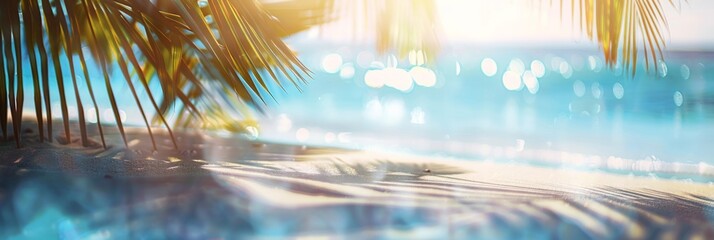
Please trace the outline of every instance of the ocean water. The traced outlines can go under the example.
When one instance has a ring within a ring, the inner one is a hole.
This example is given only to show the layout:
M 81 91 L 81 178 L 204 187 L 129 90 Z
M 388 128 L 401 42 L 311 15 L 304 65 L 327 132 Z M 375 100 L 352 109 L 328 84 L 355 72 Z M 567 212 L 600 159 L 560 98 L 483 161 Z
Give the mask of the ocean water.
M 276 141 L 299 144 L 304 143 L 323 145 L 452 156 L 493 161 L 517 161 L 529 163 L 635 173 L 678 172 L 687 175 L 711 175 L 712 149 L 708 147 L 714 128 L 714 94 L 714 54 L 707 52 L 665 52 L 665 59 L 646 69 L 641 58 L 634 75 L 619 63 L 607 67 L 599 51 L 572 49 L 489 48 L 474 46 L 455 47 L 442 51 L 437 59 L 425 59 L 416 53 L 400 59 L 390 54 L 375 54 L 369 47 L 337 46 L 300 46 L 302 58 L 313 71 L 313 79 L 299 91 L 274 89 L 276 101 L 269 101 L 269 114 L 263 121 L 260 137 Z M 708 181 L 707 176 L 698 179 Z
M 685 179 L 708 181 L 714 174 L 714 149 L 708 147 L 714 130 L 714 52 L 666 51 L 664 60 L 645 67 L 645 60 L 640 58 L 634 75 L 619 63 L 607 67 L 600 52 L 595 49 L 544 47 L 488 47 L 465 44 L 444 47 L 436 57 L 428 59 L 418 51 L 399 57 L 388 53 L 378 54 L 371 45 L 337 44 L 315 44 L 303 41 L 293 41 L 300 58 L 311 71 L 311 79 L 297 88 L 288 83 L 284 89 L 269 83 L 272 96 L 265 95 L 265 115 L 257 114 L 261 127 L 250 134 L 249 138 L 289 144 L 326 146 L 456 157 L 467 159 L 522 163 L 638 174 L 679 175 Z M 133 97 L 117 95 L 121 117 L 127 125 L 144 126 Z M 97 98 L 99 109 L 91 107 L 88 96 L 84 93 L 85 112 L 91 122 L 94 111 L 99 111 L 105 121 L 112 125 L 113 117 L 108 98 L 99 94 Z M 111 75 L 113 87 L 119 93 L 128 91 L 128 87 L 117 68 Z M 52 94 L 53 116 L 61 116 L 58 94 Z M 77 119 L 75 98 L 68 97 L 69 117 Z M 96 66 L 89 64 L 90 79 L 103 79 Z M 34 110 L 32 97 L 27 95 L 24 109 L 29 116 Z M 156 98 L 161 98 L 156 80 L 150 84 Z M 145 105 L 149 98 L 143 89 L 136 89 Z M 88 92 L 80 75 L 78 85 L 80 92 Z M 73 88 L 66 87 L 68 96 L 74 96 Z M 26 89 L 32 89 L 31 81 L 26 81 Z M 31 79 L 31 73 L 25 72 L 25 78 Z M 97 83 L 96 89 L 103 89 L 103 84 Z M 57 88 L 53 83 L 51 90 L 57 93 Z
M 713 189 L 714 164 L 711 157 L 712 83 L 714 54 L 670 51 L 656 72 L 639 66 L 637 75 L 629 75 L 620 67 L 607 68 L 597 51 L 550 49 L 492 49 L 473 46 L 445 49 L 437 59 L 425 59 L 416 52 L 405 58 L 375 54 L 369 46 L 297 46 L 313 77 L 301 90 L 272 86 L 275 100 L 268 100 L 267 114 L 260 117 L 260 128 L 244 136 L 209 131 L 206 136 L 181 135 L 181 150 L 172 150 L 168 140 L 160 141 L 160 151 L 150 151 L 147 133 L 130 134 L 132 149 L 113 148 L 96 152 L 45 145 L 23 150 L 4 144 L 0 161 L 0 238 L 15 239 L 265 239 L 302 238 L 429 239 L 491 239 L 714 238 L 714 208 Z M 142 127 L 131 98 L 119 98 L 127 124 Z M 119 74 L 112 81 L 121 92 L 126 89 Z M 99 99 L 100 112 L 107 115 L 108 101 Z M 120 146 L 119 136 L 114 130 L 107 136 Z M 318 148 L 331 145 L 341 149 Z

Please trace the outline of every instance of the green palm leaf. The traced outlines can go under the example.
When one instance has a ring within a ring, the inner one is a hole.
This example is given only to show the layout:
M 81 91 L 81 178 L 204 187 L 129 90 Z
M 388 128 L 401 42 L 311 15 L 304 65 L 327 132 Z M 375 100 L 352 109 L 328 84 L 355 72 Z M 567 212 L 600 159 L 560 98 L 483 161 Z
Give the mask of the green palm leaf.
M 117 100 L 120 96 L 112 86 L 109 72 L 118 67 L 151 137 L 153 124 L 162 124 L 173 139 L 170 125 L 194 127 L 220 128 L 238 131 L 255 122 L 234 119 L 250 119 L 251 112 L 246 105 L 261 109 L 267 99 L 273 98 L 269 90 L 269 84 L 301 86 L 309 72 L 281 38 L 337 18 L 336 13 L 351 11 L 360 12 L 376 31 L 377 47 L 380 52 L 396 51 L 401 57 L 414 50 L 421 50 L 429 56 L 435 56 L 438 50 L 437 23 L 435 0 L 346 1 L 336 4 L 331 0 L 218 0 L 210 1 L 182 0 L 8 0 L 0 2 L 0 40 L 0 59 L 3 69 L 0 80 L 0 129 L 6 139 L 10 133 L 7 127 L 9 117 L 12 123 L 12 132 L 18 146 L 25 95 L 24 82 L 32 80 L 35 112 L 42 139 L 52 140 L 51 84 L 57 84 L 65 139 L 70 140 L 68 98 L 75 97 L 82 145 L 89 145 L 81 95 L 89 94 L 93 108 L 98 110 L 95 92 L 100 89 L 109 97 L 117 126 L 124 137 L 124 127 L 120 118 Z M 639 54 L 638 49 L 643 49 L 647 69 L 662 59 L 663 29 L 667 23 L 662 10 L 665 0 L 572 0 L 571 11 L 589 37 L 599 43 L 608 65 L 612 67 L 619 61 L 634 74 Z M 90 61 L 98 63 L 104 82 L 91 81 L 88 71 Z M 78 75 L 83 77 L 88 88 L 87 93 L 80 93 Z M 102 120 L 96 110 L 95 115 L 103 146 Z M 23 79 L 23 69 L 29 64 L 32 79 Z M 156 80 L 161 87 L 158 93 L 149 86 Z M 139 89 L 147 93 L 148 101 L 141 100 Z M 166 118 L 174 111 L 178 113 L 173 122 Z M 68 96 L 65 86 L 73 88 L 74 96 Z M 157 113 L 153 118 L 147 115 L 151 110 Z M 65 79 L 63 72 L 69 72 L 70 79 Z M 666 0 L 671 5 L 675 5 L 675 0 Z
M 270 94 L 268 87 L 271 81 L 282 86 L 286 81 L 299 87 L 309 72 L 281 38 L 323 22 L 327 0 L 313 0 L 303 5 L 291 0 L 262 2 L 255 0 L 222 0 L 210 1 L 182 0 L 170 1 L 122 0 L 9 0 L 0 2 L 1 33 L 4 74 L 0 78 L 2 85 L 0 92 L 0 120 L 3 136 L 8 137 L 7 118 L 9 113 L 16 142 L 20 146 L 19 135 L 24 98 L 23 67 L 29 62 L 34 89 L 35 112 L 42 139 L 53 140 L 50 84 L 56 83 L 58 87 L 65 139 L 71 139 L 68 117 L 66 85 L 73 87 L 78 109 L 81 141 L 84 146 L 89 144 L 81 95 L 78 85 L 78 75 L 83 73 L 93 107 L 98 110 L 94 92 L 100 88 L 109 98 L 116 122 L 126 144 L 123 123 L 119 117 L 118 98 L 131 95 L 153 140 L 151 116 L 146 115 L 151 110 L 157 112 L 152 122 L 164 125 L 173 140 L 170 124 L 195 126 L 218 125 L 227 128 L 240 123 L 234 119 L 236 112 L 245 117 L 248 113 L 245 104 L 261 109 Z M 110 73 L 118 67 L 130 92 L 126 95 L 117 93 L 111 84 Z M 96 62 L 103 77 L 103 82 L 91 81 L 87 69 L 90 61 Z M 168 113 L 178 106 L 180 114 L 172 124 L 167 119 Z M 222 102 L 206 93 L 222 92 L 227 100 Z M 158 81 L 161 87 L 159 92 L 149 87 L 153 81 Z M 148 101 L 142 100 L 138 93 L 139 88 L 148 94 Z M 99 132 L 102 137 L 102 119 L 96 110 Z M 63 72 L 70 72 L 71 86 L 64 78 Z M 49 70 L 55 71 L 55 81 L 50 81 Z M 23 56 L 28 56 L 30 61 L 23 62 Z M 234 126 L 233 130 L 240 130 L 241 126 Z

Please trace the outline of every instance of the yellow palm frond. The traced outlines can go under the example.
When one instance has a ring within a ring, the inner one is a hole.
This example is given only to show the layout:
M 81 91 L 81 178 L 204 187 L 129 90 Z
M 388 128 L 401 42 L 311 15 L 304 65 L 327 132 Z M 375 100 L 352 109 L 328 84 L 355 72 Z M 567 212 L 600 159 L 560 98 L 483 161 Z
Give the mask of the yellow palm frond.
M 667 26 L 667 20 L 663 12 L 663 5 L 668 3 L 674 7 L 680 2 L 676 0 L 572 0 L 571 13 L 574 19 L 578 23 L 589 38 L 595 40 L 599 45 L 602 51 L 607 65 L 613 67 L 619 62 L 633 75 L 635 75 L 640 48 L 643 50 L 646 70 L 653 66 L 657 70 L 659 61 L 663 60 L 663 49 L 666 44 L 664 38 L 664 31 Z M 561 0 L 561 12 L 564 4 Z
M 573 0 L 568 2 L 559 0 L 561 13 L 568 3 L 575 22 L 579 25 L 589 38 L 597 42 L 602 50 L 607 65 L 613 67 L 619 62 L 634 75 L 639 55 L 644 55 L 646 69 L 654 66 L 656 71 L 658 61 L 663 60 L 664 31 L 668 23 L 663 12 L 664 5 L 678 6 L 681 0 Z M 380 52 L 395 51 L 402 57 L 412 50 L 423 50 L 429 56 L 435 56 L 439 47 L 437 35 L 438 17 L 436 13 L 436 2 L 432 0 L 393 0 L 389 1 L 375 0 L 343 0 L 336 3 L 332 10 L 334 14 L 350 15 L 353 19 L 353 28 L 360 26 L 376 29 L 377 47 Z
M 241 106 L 223 105 L 215 111 L 205 111 L 215 108 L 216 104 L 206 90 L 207 84 L 219 89 L 235 104 L 248 104 L 260 109 L 270 95 L 269 84 L 276 83 L 281 86 L 286 82 L 297 85 L 310 73 L 281 38 L 325 21 L 324 6 L 331 0 L 312 0 L 313 5 L 300 5 L 294 0 L 267 1 L 251 0 L 219 0 L 207 1 L 185 0 L 0 0 L 0 31 L 3 72 L 0 76 L 0 123 L 3 135 L 7 137 L 8 112 L 11 118 L 16 142 L 20 145 L 19 133 L 24 100 L 23 67 L 30 66 L 34 88 L 35 112 L 42 139 L 53 140 L 50 84 L 58 87 L 65 138 L 70 139 L 68 97 L 65 87 L 72 87 L 77 106 L 82 144 L 88 145 L 84 104 L 80 95 L 87 95 L 77 87 L 80 76 L 84 76 L 93 107 L 98 110 L 95 92 L 100 88 L 109 99 L 116 123 L 126 143 L 117 101 L 125 97 L 134 101 L 152 138 L 150 109 L 156 112 L 154 121 L 165 126 L 173 141 L 173 136 L 167 115 L 175 106 L 190 113 L 176 121 L 204 121 L 210 118 L 228 118 L 231 112 L 245 112 Z M 113 88 L 110 74 L 115 69 L 119 69 L 130 92 L 120 93 Z M 103 81 L 92 81 L 88 73 L 89 61 L 95 62 L 103 76 Z M 101 137 L 102 121 L 99 111 L 94 111 Z M 149 87 L 153 81 L 158 81 L 161 87 L 159 92 Z M 148 101 L 142 99 L 138 94 L 142 90 L 148 94 Z M 223 124 L 229 124 L 232 119 L 220 119 Z M 28 56 L 30 61 L 23 61 L 23 56 Z
M 367 31 L 375 29 L 374 35 L 378 52 L 383 53 L 394 51 L 401 57 L 405 57 L 410 51 L 422 51 L 428 59 L 434 59 L 439 49 L 438 32 L 439 22 L 436 7 L 436 0 L 343 0 L 335 3 L 331 10 L 333 15 L 342 15 L 341 18 L 351 21 L 352 31 L 361 32 L 356 28 L 364 27 Z

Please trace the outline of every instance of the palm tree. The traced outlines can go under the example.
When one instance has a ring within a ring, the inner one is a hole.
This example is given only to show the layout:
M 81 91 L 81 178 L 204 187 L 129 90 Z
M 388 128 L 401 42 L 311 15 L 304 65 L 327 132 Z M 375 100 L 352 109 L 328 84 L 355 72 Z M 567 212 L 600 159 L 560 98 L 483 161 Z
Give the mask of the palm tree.
M 41 139 L 52 141 L 51 83 L 58 86 L 65 139 L 71 139 L 68 119 L 67 94 L 63 88 L 71 85 L 74 90 L 82 145 L 89 145 L 84 104 L 79 95 L 89 95 L 94 109 L 98 109 L 94 91 L 100 89 L 109 97 L 117 126 L 126 144 L 126 139 L 117 104 L 117 94 L 110 83 L 110 72 L 114 67 L 120 70 L 152 139 L 152 122 L 164 125 L 173 141 L 172 126 L 212 127 L 240 131 L 246 122 L 236 121 L 236 117 L 246 118 L 245 105 L 260 109 L 271 95 L 267 85 L 273 82 L 283 88 L 288 84 L 297 87 L 309 77 L 309 71 L 281 38 L 336 18 L 335 14 L 347 9 L 356 9 L 373 22 L 380 52 L 396 50 L 402 57 L 410 50 L 423 50 L 429 56 L 434 56 L 438 50 L 436 0 L 356 0 L 352 1 L 326 0 L 198 0 L 5 0 L 0 2 L 0 39 L 0 65 L 4 66 L 0 79 L 0 125 L 4 138 L 8 136 L 8 114 L 11 120 L 14 139 L 19 148 L 24 95 L 23 81 L 32 81 L 35 112 Z M 569 5 L 572 16 L 591 39 L 598 42 L 608 66 L 612 67 L 619 61 L 634 74 L 638 58 L 638 47 L 643 49 L 647 68 L 662 59 L 663 27 L 667 25 L 662 4 L 676 5 L 675 0 L 572 0 Z M 89 80 L 88 61 L 96 62 L 103 77 L 103 82 Z M 94 111 L 102 143 L 106 148 L 99 111 Z M 174 107 L 180 110 L 175 122 L 170 123 L 166 116 Z M 142 103 L 136 89 L 144 89 L 151 103 Z M 78 87 L 82 75 L 89 91 L 81 93 Z M 153 92 L 149 85 L 158 81 L 161 87 L 158 93 Z M 23 79 L 23 69 L 29 67 L 32 79 Z M 69 71 L 72 79 L 64 79 L 63 71 Z M 153 118 L 147 114 L 150 108 L 157 112 Z M 29 64 L 21 60 L 27 55 Z M 560 0 L 561 11 L 566 4 Z
M 88 145 L 84 103 L 79 96 L 89 94 L 93 108 L 98 109 L 94 91 L 103 88 L 108 96 L 118 129 L 126 141 L 117 103 L 117 94 L 110 83 L 110 70 L 119 68 L 148 130 L 153 139 L 148 108 L 156 111 L 155 122 L 164 125 L 173 140 L 172 128 L 164 115 L 174 107 L 187 110 L 190 114 L 179 115 L 175 124 L 186 126 L 198 121 L 201 125 L 229 127 L 235 123 L 227 116 L 234 116 L 238 108 L 218 106 L 224 104 L 207 95 L 208 90 L 225 93 L 224 98 L 231 103 L 252 105 L 260 109 L 265 99 L 271 95 L 267 90 L 268 81 L 298 86 L 310 73 L 281 38 L 322 22 L 327 0 L 288 1 L 228 0 L 213 1 L 179 0 L 8 0 L 0 2 L 0 28 L 2 43 L 0 51 L 4 74 L 0 74 L 0 120 L 3 136 L 7 138 L 8 112 L 11 119 L 14 138 L 19 148 L 23 105 L 25 96 L 24 81 L 32 81 L 35 112 L 41 139 L 52 141 L 52 121 L 50 79 L 55 78 L 59 93 L 65 138 L 70 139 L 67 101 L 69 97 L 64 88 L 70 84 L 74 88 L 82 145 Z M 103 82 L 91 81 L 88 72 L 88 61 L 95 61 L 104 77 Z M 146 105 L 140 101 L 137 90 L 144 88 L 151 103 Z M 102 122 L 99 112 L 95 112 L 102 143 L 106 147 L 102 131 Z M 88 92 L 80 92 L 78 88 L 79 75 L 84 77 Z M 161 83 L 160 93 L 154 93 L 149 86 L 154 80 Z M 32 79 L 23 79 L 23 68 L 31 68 Z M 63 77 L 65 71 L 70 71 L 71 80 Z M 28 56 L 30 61 L 22 62 L 23 56 Z M 49 76 L 52 70 L 56 76 Z

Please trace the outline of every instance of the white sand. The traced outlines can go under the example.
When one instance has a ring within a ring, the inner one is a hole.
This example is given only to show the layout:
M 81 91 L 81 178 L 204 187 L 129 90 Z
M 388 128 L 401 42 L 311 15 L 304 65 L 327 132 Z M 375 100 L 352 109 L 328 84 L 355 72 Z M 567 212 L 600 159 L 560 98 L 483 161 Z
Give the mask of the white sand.
M 535 236 L 574 238 L 586 237 L 601 238 L 714 237 L 714 186 L 710 183 L 606 173 L 601 171 L 561 169 L 463 159 L 440 158 L 397 154 L 294 146 L 254 142 L 239 138 L 227 138 L 191 133 L 179 133 L 179 149 L 173 149 L 165 134 L 158 130 L 159 149 L 154 151 L 143 129 L 129 129 L 129 150 L 122 148 L 116 131 L 108 131 L 107 140 L 113 147 L 108 150 L 37 142 L 36 134 L 27 131 L 23 149 L 16 149 L 10 141 L 0 145 L 0 164 L 4 177 L 0 190 L 0 203 L 16 202 L 0 208 L 0 213 L 15 212 L 0 219 L 0 223 L 14 221 L 17 226 L 4 228 L 0 235 L 33 237 L 22 231 L 36 221 L 24 215 L 16 198 L 31 189 L 22 183 L 41 182 L 41 199 L 65 199 L 44 202 L 28 215 L 47 213 L 43 209 L 54 206 L 70 217 L 72 223 L 94 223 L 111 230 L 112 236 L 129 237 L 157 228 L 164 237 L 188 236 L 168 225 L 150 220 L 157 217 L 183 219 L 176 224 L 197 233 L 200 238 L 242 235 L 254 237 L 283 236 L 333 237 L 343 235 L 360 237 L 457 238 L 477 236 L 489 238 L 515 238 Z M 93 205 L 92 211 L 69 214 L 73 202 Z M 155 226 L 116 226 L 118 218 Z M 95 234 L 98 228 L 76 229 L 75 233 Z M 55 195 L 63 190 L 74 193 L 68 195 Z M 135 211 L 143 211 L 138 215 L 125 215 Z M 210 210 L 218 206 L 224 209 L 217 212 Z M 106 199 L 126 199 L 117 203 Z

